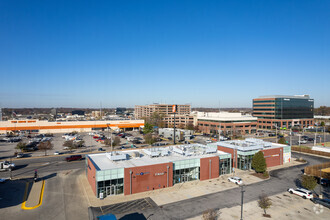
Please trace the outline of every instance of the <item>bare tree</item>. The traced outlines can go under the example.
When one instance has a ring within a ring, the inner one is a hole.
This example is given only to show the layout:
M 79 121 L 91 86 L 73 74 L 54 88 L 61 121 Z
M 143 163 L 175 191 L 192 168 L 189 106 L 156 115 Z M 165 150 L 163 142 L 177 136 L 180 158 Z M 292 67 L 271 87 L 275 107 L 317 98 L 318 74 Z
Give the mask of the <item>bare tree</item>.
M 272 203 L 270 199 L 271 198 L 268 198 L 266 194 L 262 194 L 259 196 L 258 205 L 258 206 L 264 210 L 264 215 L 267 215 L 266 210 L 266 209 L 271 208 L 269 207 L 273 204 Z
M 46 157 L 47 153 L 47 150 L 49 150 L 53 149 L 53 145 L 50 141 L 47 141 L 39 143 L 38 148 L 40 150 L 44 150 L 45 154 Z
M 210 210 L 207 210 L 203 212 L 203 217 L 202 215 L 203 220 L 217 220 L 219 216 L 219 214 L 216 210 L 212 209 L 208 209 Z

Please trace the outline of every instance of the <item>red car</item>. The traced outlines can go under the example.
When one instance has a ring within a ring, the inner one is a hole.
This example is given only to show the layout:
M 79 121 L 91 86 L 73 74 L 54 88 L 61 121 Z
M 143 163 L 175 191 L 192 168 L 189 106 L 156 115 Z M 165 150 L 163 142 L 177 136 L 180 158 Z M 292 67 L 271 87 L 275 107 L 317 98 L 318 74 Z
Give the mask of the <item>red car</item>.
M 68 157 L 67 157 L 64 159 L 68 162 L 77 160 L 81 160 L 82 158 L 82 156 L 80 155 L 73 155 Z

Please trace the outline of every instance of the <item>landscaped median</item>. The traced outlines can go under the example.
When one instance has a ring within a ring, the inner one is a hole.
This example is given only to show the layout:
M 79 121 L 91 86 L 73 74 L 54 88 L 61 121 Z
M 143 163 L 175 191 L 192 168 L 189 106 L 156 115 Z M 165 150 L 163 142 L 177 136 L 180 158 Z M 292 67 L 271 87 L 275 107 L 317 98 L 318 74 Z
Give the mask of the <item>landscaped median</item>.
M 23 202 L 21 208 L 25 210 L 29 210 L 34 209 L 40 206 L 41 206 L 43 198 L 44 189 L 45 185 L 45 180 L 44 180 L 33 183 L 32 181 L 32 185 L 33 184 L 31 189 L 29 193 L 29 184 L 31 184 L 31 182 L 27 182 L 23 199 Z

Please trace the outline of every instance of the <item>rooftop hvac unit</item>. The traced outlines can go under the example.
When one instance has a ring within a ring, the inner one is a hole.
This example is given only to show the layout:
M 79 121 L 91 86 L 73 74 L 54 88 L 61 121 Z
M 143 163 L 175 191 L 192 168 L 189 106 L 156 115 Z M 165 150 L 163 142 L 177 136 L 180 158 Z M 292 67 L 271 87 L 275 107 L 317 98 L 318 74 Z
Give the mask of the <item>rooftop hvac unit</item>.
M 127 158 L 127 154 L 125 154 L 120 152 L 114 151 L 115 152 L 105 153 L 105 154 L 108 159 L 114 161 L 122 160 L 126 160 Z
M 132 152 L 131 156 L 135 158 L 139 158 L 140 157 L 140 153 L 136 151 Z

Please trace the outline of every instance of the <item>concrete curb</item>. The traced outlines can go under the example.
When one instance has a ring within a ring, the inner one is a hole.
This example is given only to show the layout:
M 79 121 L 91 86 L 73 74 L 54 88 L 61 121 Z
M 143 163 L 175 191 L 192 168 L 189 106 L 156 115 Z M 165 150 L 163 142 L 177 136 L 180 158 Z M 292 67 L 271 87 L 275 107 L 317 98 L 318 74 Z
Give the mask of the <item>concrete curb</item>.
M 24 192 L 23 202 L 21 208 L 24 210 L 29 210 L 37 208 L 42 205 L 44 189 L 45 185 L 45 179 L 44 181 L 43 179 L 41 188 L 40 193 L 36 193 L 38 194 L 34 196 L 37 196 L 39 194 L 39 203 L 36 205 L 32 207 L 27 207 L 26 205 L 27 199 L 28 201 L 27 194 L 28 188 L 30 183 L 28 182 L 26 183 L 25 194 Z M 29 199 L 30 197 L 32 195 L 29 195 Z

